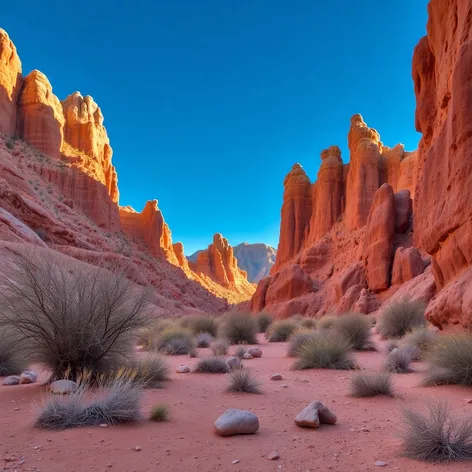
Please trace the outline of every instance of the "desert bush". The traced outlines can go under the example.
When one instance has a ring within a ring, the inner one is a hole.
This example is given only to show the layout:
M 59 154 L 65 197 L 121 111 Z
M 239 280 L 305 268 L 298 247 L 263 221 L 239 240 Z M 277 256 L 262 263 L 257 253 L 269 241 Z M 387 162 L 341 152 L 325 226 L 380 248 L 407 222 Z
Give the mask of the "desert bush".
M 338 317 L 339 316 L 331 315 L 325 315 L 318 319 L 317 326 L 318 328 L 323 330 L 324 329 L 328 329 L 332 328 L 337 321 Z
M 227 392 L 242 392 L 249 393 L 258 394 L 262 393 L 260 387 L 259 383 L 256 376 L 248 369 L 243 368 L 241 369 L 232 370 L 228 375 L 229 379 L 229 384 L 227 388 Z
M 131 355 L 134 349 L 138 330 L 144 327 L 149 319 L 149 292 L 138 287 L 125 277 L 124 272 L 112 273 L 103 269 L 72 262 L 67 267 L 59 256 L 46 255 L 43 251 L 38 251 L 12 255 L 10 261 L 5 261 L 0 276 L 0 324 L 11 331 L 18 340 L 18 349 L 24 359 L 47 367 L 51 372 L 51 380 L 65 378 L 66 372 L 69 379 L 74 380 L 84 371 L 92 372 L 92 377 L 96 374 L 109 372 L 123 364 Z
M 256 316 L 256 318 L 258 326 L 258 331 L 261 333 L 265 333 L 273 321 L 273 319 L 271 315 L 266 313 L 261 313 Z
M 198 348 L 206 348 L 210 346 L 214 339 L 214 338 L 210 333 L 206 332 L 202 332 L 196 336 L 196 344 Z
M 378 322 L 376 328 L 378 333 L 387 338 L 398 338 L 403 336 L 407 333 L 415 328 L 427 325 L 424 315 L 425 307 L 424 302 L 418 301 L 412 301 L 405 298 L 398 301 L 388 303 L 384 309 Z
M 194 372 L 199 373 L 228 373 L 229 369 L 225 359 L 221 357 L 215 357 L 204 358 L 199 360 L 195 367 Z
M 186 328 L 190 330 L 193 334 L 197 335 L 203 333 L 208 333 L 214 337 L 218 336 L 217 335 L 218 329 L 218 323 L 217 319 L 213 316 L 206 315 L 192 316 L 191 315 L 181 318 L 181 325 Z
M 356 313 L 350 313 L 339 316 L 333 327 L 352 347 L 355 350 L 371 350 L 375 349 L 375 346 L 371 339 L 371 324 L 369 319 L 364 315 Z
M 327 333 L 318 333 L 300 347 L 297 353 L 298 358 L 293 367 L 296 370 L 320 368 L 329 369 L 354 369 L 356 366 L 350 355 L 350 344 L 342 337 L 338 333 L 329 332 Z
M 449 404 L 441 402 L 436 402 L 428 405 L 428 411 L 425 415 L 408 406 L 403 409 L 402 453 L 407 457 L 418 460 L 434 463 L 457 461 L 467 461 L 472 460 L 472 418 L 461 418 L 451 414 Z
M 391 374 L 380 372 L 374 372 L 372 373 L 359 373 L 351 376 L 350 395 L 354 397 L 371 397 L 379 395 L 393 396 L 393 388 Z
M 389 353 L 393 351 L 394 349 L 398 349 L 399 347 L 399 343 L 395 341 L 391 340 L 387 342 L 386 349 L 387 353 Z
M 162 404 L 158 404 L 151 409 L 150 418 L 151 421 L 159 422 L 163 422 L 168 421 L 169 415 L 169 410 L 167 405 Z
M 316 329 L 317 325 L 317 323 L 315 319 L 313 318 L 303 318 L 300 322 L 300 326 L 305 329 L 312 330 Z
M 214 356 L 221 356 L 226 355 L 228 350 L 229 344 L 226 340 L 222 339 L 217 339 L 212 343 L 210 347 Z
M 296 357 L 301 346 L 311 339 L 316 335 L 314 331 L 306 330 L 299 330 L 292 334 L 289 339 L 289 343 L 287 355 L 290 357 Z
M 395 348 L 389 353 L 385 362 L 384 368 L 387 372 L 396 373 L 409 373 L 413 372 L 413 371 L 410 365 L 412 361 L 414 356 L 414 352 L 409 349 L 399 348 Z
M 423 357 L 431 350 L 438 339 L 438 337 L 436 333 L 427 327 L 417 327 L 410 332 L 406 334 L 402 341 L 402 346 L 405 348 L 410 349 L 417 354 L 412 360 L 418 360 Z
M 133 377 L 140 382 L 143 387 L 152 388 L 157 388 L 161 386 L 161 382 L 169 379 L 170 367 L 165 358 L 156 354 L 149 354 L 135 357 L 127 363 L 126 368 L 130 370 L 130 377 Z
M 242 359 L 246 353 L 247 351 L 245 347 L 241 345 L 237 347 L 234 353 L 234 356 L 239 358 Z
M 160 334 L 165 330 L 175 325 L 175 322 L 167 318 L 155 318 L 150 321 L 148 325 L 138 331 L 137 336 L 137 345 L 141 346 L 147 349 L 151 349 L 155 348 L 158 339 Z
M 195 347 L 193 336 L 188 330 L 177 325 L 168 328 L 161 332 L 155 343 L 155 348 L 162 353 L 169 355 L 180 355 L 191 354 Z
M 427 357 L 427 367 L 424 380 L 424 385 L 435 385 L 456 384 L 468 386 L 472 385 L 472 334 L 468 333 L 455 333 L 441 336 L 430 352 Z
M 28 367 L 27 361 L 22 355 L 18 345 L 18 337 L 10 330 L 4 329 L 0 329 L 0 376 L 5 376 L 19 374 Z
M 258 327 L 256 319 L 251 313 L 245 313 L 235 312 L 226 314 L 221 322 L 219 331 L 220 337 L 228 340 L 232 344 L 257 344 L 257 337 Z
M 298 323 L 290 319 L 280 320 L 273 323 L 266 334 L 269 342 L 286 342 L 289 338 L 299 327 Z
M 133 422 L 141 419 L 140 408 L 141 386 L 136 382 L 120 378 L 101 384 L 98 391 L 92 393 L 92 401 L 86 401 L 86 394 L 89 387 L 83 383 L 76 392 L 66 396 L 55 395 L 48 398 L 40 411 L 35 423 L 36 427 L 54 430 L 61 430 L 76 427 L 106 424 L 113 425 Z

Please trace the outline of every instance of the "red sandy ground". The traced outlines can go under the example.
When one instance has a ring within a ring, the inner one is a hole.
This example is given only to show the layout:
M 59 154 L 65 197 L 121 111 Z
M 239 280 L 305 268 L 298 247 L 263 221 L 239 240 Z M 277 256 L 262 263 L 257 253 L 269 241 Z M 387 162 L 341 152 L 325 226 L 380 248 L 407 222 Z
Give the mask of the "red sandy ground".
M 257 373 L 265 391 L 263 395 L 224 393 L 227 379 L 222 374 L 172 374 L 172 380 L 162 389 L 145 391 L 142 410 L 146 418 L 155 403 L 167 403 L 171 410 L 171 420 L 166 423 L 154 423 L 146 419 L 134 426 L 82 428 L 57 432 L 39 430 L 32 427 L 36 410 L 46 394 L 40 384 L 17 386 L 0 386 L 0 459 L 4 471 L 114 471 L 137 472 L 158 471 L 173 472 L 196 471 L 274 472 L 339 471 L 348 472 L 383 470 L 418 471 L 471 471 L 472 464 L 429 465 L 400 457 L 398 435 L 401 415 L 399 409 L 404 401 L 422 408 L 428 400 L 444 399 L 449 401 L 455 413 L 472 416 L 472 405 L 464 402 L 472 393 L 470 389 L 455 387 L 419 388 L 420 373 L 394 375 L 397 398 L 352 399 L 347 395 L 351 372 L 316 370 L 297 372 L 289 370 L 293 360 L 286 357 L 287 343 L 268 343 L 261 338 L 262 358 L 244 362 Z M 256 435 L 221 438 L 214 433 L 213 423 L 222 412 L 231 407 L 246 409 L 256 413 L 260 421 L 260 430 Z M 338 424 L 334 426 L 324 425 L 315 430 L 297 428 L 292 419 L 312 400 L 321 400 L 338 415 Z M 361 366 L 366 369 L 380 369 L 385 357 L 385 342 L 377 340 L 380 351 L 355 354 Z M 197 361 L 186 356 L 168 357 L 173 369 L 183 363 L 192 366 Z M 274 449 L 280 452 L 279 461 L 270 461 L 265 457 Z M 283 381 L 269 381 L 272 373 L 282 373 Z M 386 461 L 387 467 L 375 467 L 375 461 Z M 415 367 L 419 373 L 425 366 L 416 362 Z M 200 349 L 200 356 L 208 355 L 209 349 Z M 360 432 L 365 425 L 370 432 Z M 240 460 L 234 466 L 232 460 Z

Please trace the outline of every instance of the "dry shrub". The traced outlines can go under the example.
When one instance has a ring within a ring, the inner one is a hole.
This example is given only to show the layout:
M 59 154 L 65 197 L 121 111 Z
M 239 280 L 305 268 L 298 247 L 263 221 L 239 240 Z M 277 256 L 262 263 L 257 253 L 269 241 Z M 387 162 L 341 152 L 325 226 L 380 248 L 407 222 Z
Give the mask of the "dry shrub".
M 332 315 L 325 315 L 318 319 L 317 326 L 319 330 L 331 329 L 335 324 L 337 322 L 338 316 Z
M 170 327 L 174 326 L 175 322 L 170 319 L 166 318 L 154 318 L 149 322 L 148 326 L 143 328 L 138 331 L 137 340 L 137 345 L 147 349 L 151 349 L 155 348 L 156 342 L 162 332 Z
M 387 342 L 386 349 L 387 353 L 389 353 L 393 351 L 394 349 L 398 349 L 399 347 L 399 343 L 395 341 L 391 340 Z
M 21 353 L 21 349 L 19 349 L 18 340 L 18 336 L 10 330 L 4 329 L 0 329 L 0 376 L 6 376 L 19 374 L 28 367 L 28 363 Z
M 229 384 L 227 388 L 227 392 L 240 392 L 258 394 L 262 393 L 257 377 L 249 369 L 243 368 L 233 370 L 228 374 L 229 380 Z
M 300 326 L 305 329 L 310 330 L 315 330 L 317 326 L 317 321 L 313 318 L 303 318 L 300 322 Z
M 155 348 L 159 351 L 167 355 L 180 355 L 191 354 L 195 347 L 193 336 L 188 330 L 177 325 L 173 325 L 161 332 L 155 343 Z
M 229 347 L 229 342 L 223 339 L 217 339 L 212 343 L 210 347 L 214 356 L 221 356 L 226 355 Z
M 257 344 L 257 338 L 258 326 L 256 318 L 251 313 L 234 312 L 225 314 L 221 322 L 219 331 L 220 337 L 228 340 L 232 344 Z
M 404 337 L 402 341 L 402 346 L 413 351 L 417 353 L 413 360 L 419 360 L 423 358 L 434 346 L 438 340 L 438 335 L 432 330 L 425 326 L 426 327 L 419 327 L 415 328 Z
M 266 334 L 269 342 L 283 342 L 287 341 L 294 332 L 299 328 L 299 324 L 295 321 L 291 319 L 284 320 L 280 320 L 273 323 Z
M 265 313 L 259 313 L 256 317 L 257 322 L 258 326 L 258 331 L 261 333 L 265 333 L 273 321 L 273 317 L 269 314 Z
M 218 330 L 218 321 L 216 317 L 208 315 L 203 315 L 193 316 L 189 315 L 181 318 L 181 326 L 186 328 L 195 335 L 204 333 L 208 333 L 212 336 L 216 338 Z
M 162 404 L 158 404 L 152 408 L 150 415 L 150 420 L 152 421 L 159 422 L 163 422 L 168 421 L 169 415 L 169 409 L 167 405 Z
M 407 457 L 418 460 L 434 463 L 457 461 L 461 462 L 472 460 L 472 417 L 462 418 L 451 414 L 449 404 L 442 402 L 429 404 L 427 413 L 423 414 L 409 407 L 403 409 L 402 453 Z
M 410 365 L 415 355 L 415 351 L 410 349 L 400 348 L 394 348 L 388 355 L 384 367 L 387 372 L 396 373 L 409 373 L 413 372 L 413 371 Z
M 455 333 L 441 336 L 428 355 L 427 360 L 428 364 L 424 380 L 424 385 L 436 385 L 457 384 L 467 386 L 472 385 L 472 334 L 468 333 Z
M 348 342 L 336 332 L 325 332 L 323 333 L 317 333 L 308 341 L 301 346 L 297 353 L 298 358 L 293 367 L 295 370 L 299 370 L 320 368 L 329 369 L 353 369 L 357 367 L 350 355 L 350 346 Z
M 118 378 L 100 385 L 97 391 L 93 392 L 91 402 L 86 399 L 88 388 L 87 384 L 81 384 L 78 390 L 70 395 L 62 396 L 54 395 L 48 398 L 40 411 L 35 423 L 36 427 L 54 430 L 62 430 L 70 428 L 106 424 L 112 425 L 135 422 L 141 418 L 140 412 L 141 390 L 139 383 L 128 379 Z
M 299 330 L 294 333 L 289 339 L 289 344 L 287 353 L 288 357 L 297 357 L 300 347 L 316 335 L 314 331 L 304 330 Z
M 350 395 L 354 397 L 371 397 L 381 395 L 393 396 L 393 387 L 391 375 L 387 373 L 377 372 L 371 373 L 359 373 L 351 376 Z
M 66 373 L 71 380 L 75 380 L 84 371 L 92 372 L 92 377 L 97 374 L 109 372 L 123 364 L 131 355 L 134 349 L 138 331 L 149 322 L 149 293 L 125 278 L 123 272 L 114 273 L 95 267 L 85 267 L 77 263 L 66 266 L 60 258 L 38 250 L 34 253 L 29 251 L 23 254 L 14 254 L 10 262 L 5 263 L 0 278 L 0 322 L 18 338 L 18 350 L 28 361 L 46 366 L 51 370 L 51 380 L 65 378 Z
M 245 347 L 241 345 L 237 347 L 234 353 L 234 356 L 240 358 L 238 359 L 242 359 L 246 353 L 247 351 Z
M 170 369 L 169 365 L 164 357 L 156 354 L 149 354 L 136 357 L 129 361 L 126 367 L 130 370 L 130 377 L 134 376 L 136 380 L 140 382 L 143 387 L 152 388 L 158 388 L 162 386 L 161 382 L 165 381 L 169 379 Z
M 225 359 L 221 357 L 218 357 L 214 357 L 206 358 L 199 360 L 195 367 L 194 372 L 199 373 L 228 373 L 229 369 Z
M 403 336 L 415 328 L 427 325 L 424 315 L 425 307 L 424 302 L 418 301 L 412 301 L 405 298 L 401 300 L 388 303 L 384 309 L 378 322 L 376 328 L 378 333 L 387 338 L 398 338 Z
M 355 350 L 375 350 L 375 346 L 371 339 L 371 321 L 364 315 L 356 313 L 347 313 L 337 318 L 337 319 L 333 327 L 351 346 Z
M 196 336 L 196 346 L 199 348 L 208 348 L 211 344 L 213 342 L 214 338 L 210 333 L 206 332 L 202 332 Z

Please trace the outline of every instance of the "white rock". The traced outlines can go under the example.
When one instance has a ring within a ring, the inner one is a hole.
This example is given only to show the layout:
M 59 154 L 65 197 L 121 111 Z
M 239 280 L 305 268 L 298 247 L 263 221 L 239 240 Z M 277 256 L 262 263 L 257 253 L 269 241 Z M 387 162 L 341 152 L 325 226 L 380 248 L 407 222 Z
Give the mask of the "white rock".
M 259 428 L 259 421 L 256 415 L 246 410 L 234 409 L 232 408 L 227 410 L 216 420 L 214 425 L 217 433 L 222 436 L 229 436 L 241 434 L 253 434 L 257 432 Z
M 14 385 L 18 385 L 20 382 L 20 377 L 15 375 L 11 375 L 4 378 L 3 383 L 3 385 L 9 386 Z
M 277 450 L 275 450 L 271 452 L 267 457 L 268 460 L 277 460 L 281 457 L 280 456 Z
M 54 394 L 69 394 L 73 393 L 78 390 L 78 385 L 74 382 L 70 380 L 64 379 L 63 379 L 52 382 L 49 387 L 51 392 Z
M 381 461 L 376 461 L 375 464 L 375 466 L 382 467 L 386 466 L 387 464 L 385 462 Z
M 190 367 L 186 365 L 181 365 L 176 369 L 176 373 L 189 373 L 190 371 Z
M 37 372 L 36 372 L 32 370 L 25 370 L 20 376 L 20 384 L 30 384 L 36 382 L 38 376 Z

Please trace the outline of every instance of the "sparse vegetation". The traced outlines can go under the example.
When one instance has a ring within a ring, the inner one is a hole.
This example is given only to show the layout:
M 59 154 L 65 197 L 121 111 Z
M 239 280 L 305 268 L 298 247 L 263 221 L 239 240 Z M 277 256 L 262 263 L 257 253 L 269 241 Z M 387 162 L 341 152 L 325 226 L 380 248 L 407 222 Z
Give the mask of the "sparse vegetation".
M 297 357 L 300 347 L 310 340 L 316 335 L 314 331 L 304 330 L 299 330 L 292 335 L 289 339 L 289 345 L 287 355 L 290 357 Z
M 229 384 L 227 388 L 227 392 L 242 392 L 249 393 L 258 394 L 262 393 L 260 387 L 259 383 L 256 376 L 248 369 L 244 368 L 232 370 L 228 375 L 229 379 Z
M 194 340 L 192 334 L 186 329 L 176 325 L 167 328 L 162 331 L 156 341 L 155 347 L 159 351 L 168 355 L 180 355 L 191 354 L 195 347 Z
M 396 373 L 409 373 L 413 372 L 413 371 L 410 365 L 413 359 L 413 352 L 410 350 L 402 348 L 394 348 L 388 355 L 384 367 L 387 372 Z
M 399 301 L 391 302 L 385 307 L 377 324 L 377 330 L 383 337 L 390 338 L 400 338 L 415 328 L 425 326 L 426 322 L 424 315 L 425 307 L 424 303 L 420 301 L 413 301 L 406 298 Z
M 63 396 L 54 395 L 48 398 L 40 411 L 35 423 L 36 427 L 54 430 L 62 430 L 70 428 L 106 424 L 113 425 L 133 422 L 140 419 L 140 402 L 141 386 L 132 380 L 118 378 L 104 384 L 93 395 L 92 401 L 86 402 L 85 395 L 88 389 L 86 384 L 82 384 L 77 391 L 69 395 Z
M 208 333 L 212 336 L 216 338 L 218 330 L 218 322 L 216 317 L 204 315 L 198 316 L 188 316 L 181 318 L 181 325 L 186 328 L 187 328 L 195 335 L 204 333 Z
M 75 380 L 85 371 L 91 372 L 91 378 L 120 368 L 133 353 L 137 331 L 147 323 L 149 311 L 147 292 L 140 289 L 121 273 L 114 274 L 103 269 L 88 266 L 85 270 L 81 264 L 66 266 L 58 256 L 46 256 L 39 250 L 34 253 L 14 254 L 9 261 L 5 261 L 0 276 L 0 322 L 4 329 L 8 329 L 18 341 L 17 350 L 28 362 L 41 364 L 51 371 L 51 380 L 66 378 Z
M 242 359 L 246 353 L 247 352 L 245 347 L 241 345 L 237 347 L 234 353 L 234 356 L 239 358 Z
M 227 364 L 224 358 L 215 356 L 215 357 L 204 358 L 199 360 L 195 367 L 194 372 L 199 373 L 228 373 L 229 369 Z
M 303 318 L 300 322 L 300 326 L 305 329 L 312 330 L 316 329 L 317 325 L 317 323 L 315 319 L 313 318 Z
M 322 330 L 327 329 L 331 329 L 337 321 L 338 317 L 339 316 L 331 315 L 325 315 L 318 319 L 317 325 L 318 329 Z
M 287 341 L 290 337 L 299 327 L 298 323 L 291 319 L 275 321 L 270 327 L 266 335 L 269 342 L 283 342 Z
M 127 365 L 135 377 L 144 387 L 153 388 L 161 387 L 161 382 L 169 379 L 170 367 L 165 358 L 156 354 L 149 354 L 133 358 Z
M 222 339 L 217 339 L 212 343 L 210 347 L 214 356 L 221 356 L 226 355 L 228 350 L 229 344 L 226 340 Z
M 220 337 L 228 340 L 232 344 L 257 344 L 257 337 L 258 327 L 256 319 L 252 314 L 235 312 L 224 315 L 224 318 L 221 323 L 219 331 Z
M 27 361 L 21 354 L 18 344 L 17 336 L 9 330 L 4 329 L 0 329 L 0 376 L 5 376 L 19 374 L 28 367 Z
M 398 342 L 391 340 L 387 343 L 386 348 L 387 353 L 389 353 L 395 349 L 398 349 L 399 347 L 399 346 Z
M 196 336 L 196 344 L 198 348 L 208 348 L 211 344 L 213 342 L 214 338 L 210 333 L 206 332 L 202 332 Z
M 416 354 L 412 360 L 418 360 L 426 355 L 433 347 L 437 341 L 438 337 L 436 333 L 427 327 L 419 327 L 415 328 L 403 338 L 402 342 L 402 346 L 407 349 L 409 349 Z
M 168 421 L 169 415 L 169 409 L 167 405 L 162 404 L 158 404 L 152 408 L 150 415 L 150 420 L 156 422 L 163 422 Z
M 441 402 L 429 404 L 427 413 L 424 414 L 409 407 L 403 409 L 402 451 L 405 456 L 414 459 L 434 463 L 457 461 L 461 462 L 472 460 L 472 418 L 461 418 L 451 414 L 449 404 Z
M 320 368 L 329 369 L 353 369 L 357 367 L 350 355 L 350 344 L 342 337 L 336 333 L 329 332 L 327 333 L 318 333 L 300 347 L 297 353 L 299 358 L 292 367 L 297 370 Z
M 258 325 L 258 329 L 260 333 L 265 333 L 273 321 L 273 319 L 271 315 L 266 313 L 261 313 L 256 316 L 256 317 Z
M 472 385 L 472 334 L 468 333 L 457 333 L 442 336 L 432 349 L 427 358 L 428 363 L 424 381 L 424 385 L 436 385 L 457 384 L 467 386 Z
M 371 321 L 364 315 L 356 313 L 348 313 L 339 317 L 333 326 L 336 331 L 351 345 L 354 350 L 375 350 L 375 346 L 371 339 Z
M 371 397 L 379 395 L 393 396 L 393 387 L 391 375 L 387 373 L 379 372 L 374 372 L 372 373 L 360 373 L 354 374 L 351 378 L 350 395 L 354 397 Z
M 139 330 L 137 338 L 137 344 L 147 349 L 155 349 L 160 335 L 163 331 L 175 325 L 170 319 L 164 318 L 154 318 L 149 322 L 147 326 Z

